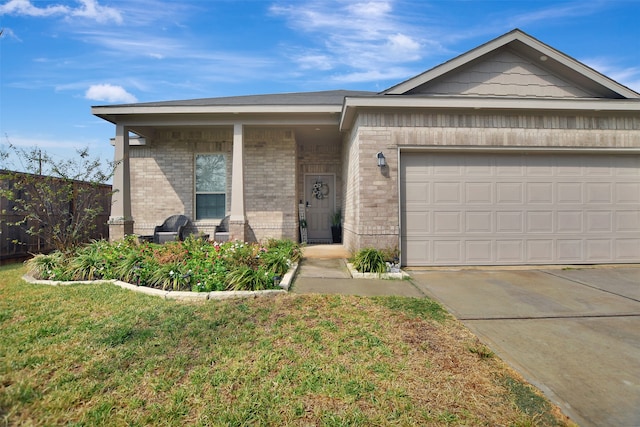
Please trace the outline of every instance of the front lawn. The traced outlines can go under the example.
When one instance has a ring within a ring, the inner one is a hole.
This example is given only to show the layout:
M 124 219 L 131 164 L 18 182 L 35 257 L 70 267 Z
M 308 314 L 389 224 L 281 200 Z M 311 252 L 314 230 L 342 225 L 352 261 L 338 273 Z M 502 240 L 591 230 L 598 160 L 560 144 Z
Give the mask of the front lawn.
M 58 286 L 30 285 L 19 279 L 26 271 L 22 265 L 0 267 L 0 425 L 142 426 L 225 425 L 362 425 L 503 425 L 507 426 L 564 425 L 566 421 L 553 408 L 437 304 L 427 299 L 305 295 L 288 295 L 271 298 L 180 303 L 131 292 L 109 284 Z

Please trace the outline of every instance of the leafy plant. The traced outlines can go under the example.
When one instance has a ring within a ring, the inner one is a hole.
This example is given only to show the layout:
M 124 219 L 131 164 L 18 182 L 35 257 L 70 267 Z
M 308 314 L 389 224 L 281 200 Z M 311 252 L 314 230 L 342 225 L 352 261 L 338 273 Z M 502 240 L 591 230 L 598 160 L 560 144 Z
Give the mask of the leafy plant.
M 353 259 L 353 266 L 360 272 L 383 273 L 387 272 L 387 267 L 384 255 L 380 250 L 373 248 L 364 248 L 356 253 Z
M 341 212 L 341 210 L 336 210 L 332 215 L 331 219 L 332 225 L 333 226 L 341 226 L 342 217 Z
M 77 156 L 71 159 L 59 161 L 37 148 L 27 150 L 10 145 L 9 147 L 22 163 L 21 168 L 24 172 L 1 171 L 0 178 L 9 184 L 0 188 L 0 196 L 8 200 L 9 209 L 18 219 L 6 224 L 23 228 L 28 235 L 40 238 L 45 242 L 45 247 L 52 248 L 62 251 L 69 250 L 83 242 L 87 242 L 97 226 L 99 216 L 105 213 L 108 209 L 112 192 L 103 184 L 111 178 L 115 164 L 104 165 L 99 158 L 91 158 L 87 149 L 77 150 Z
M 283 276 L 293 263 L 300 259 L 302 253 L 298 244 L 288 240 L 270 240 L 263 245 L 238 242 L 213 243 L 192 237 L 182 242 L 171 242 L 161 245 L 150 243 L 139 243 L 137 238 L 131 237 L 119 242 L 96 241 L 65 253 L 58 251 L 48 255 L 39 255 L 28 262 L 29 271 L 34 277 L 43 279 L 72 280 L 116 279 L 139 285 L 171 290 L 181 290 L 207 292 L 229 289 L 240 290 L 257 290 L 277 287 L 275 276 Z
M 232 271 L 227 275 L 228 290 L 261 290 L 278 288 L 274 281 L 274 274 L 267 271 L 263 268 L 259 268 L 255 270 L 247 266 L 243 266 Z

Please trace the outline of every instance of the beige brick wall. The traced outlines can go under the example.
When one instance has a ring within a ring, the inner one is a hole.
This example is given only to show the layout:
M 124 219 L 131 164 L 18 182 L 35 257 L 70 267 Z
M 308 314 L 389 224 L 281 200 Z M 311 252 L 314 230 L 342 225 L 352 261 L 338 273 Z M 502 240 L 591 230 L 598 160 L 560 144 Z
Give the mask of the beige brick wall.
M 262 241 L 269 238 L 285 238 L 297 240 L 296 160 L 296 143 L 294 134 L 292 130 L 279 128 L 255 129 L 245 129 L 245 206 L 249 228 L 249 236 L 250 240 Z
M 553 148 L 570 147 L 593 148 L 640 148 L 640 118 L 632 116 L 617 117 L 593 115 L 572 116 L 534 115 L 500 115 L 486 114 L 362 113 L 357 118 L 352 130 L 345 140 L 343 155 L 346 159 L 343 174 L 345 181 L 344 195 L 345 203 L 344 245 L 352 252 L 367 246 L 386 248 L 397 246 L 399 241 L 399 204 L 398 147 L 451 146 L 542 147 Z M 381 150 L 386 158 L 388 166 L 384 172 L 376 166 L 375 154 Z
M 132 212 L 135 234 L 153 234 L 153 228 L 169 216 L 175 214 L 184 214 L 194 220 L 194 170 L 195 154 L 225 154 L 227 167 L 227 191 L 226 206 L 228 214 L 231 204 L 231 184 L 233 137 L 233 129 L 229 127 L 209 129 L 173 129 L 159 132 L 152 138 L 147 138 L 147 146 L 131 146 L 131 178 Z M 296 163 L 296 145 L 293 132 L 289 129 L 263 128 L 244 128 L 244 141 L 245 207 L 248 224 L 248 239 L 261 241 L 270 238 L 284 238 L 297 239 Z M 195 230 L 212 235 L 219 220 L 194 221 Z

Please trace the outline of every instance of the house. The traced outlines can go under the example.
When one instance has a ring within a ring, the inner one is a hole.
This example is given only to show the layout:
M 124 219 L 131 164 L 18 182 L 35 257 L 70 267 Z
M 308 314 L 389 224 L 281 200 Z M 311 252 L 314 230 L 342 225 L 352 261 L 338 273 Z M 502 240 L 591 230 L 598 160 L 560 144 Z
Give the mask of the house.
M 517 29 L 382 92 L 337 91 L 246 96 L 92 107 L 92 114 L 116 124 L 115 159 L 121 161 L 113 183 L 116 190 L 110 223 L 112 239 L 130 233 L 147 234 L 168 215 L 179 213 L 192 217 L 195 229 L 210 234 L 223 217 L 228 215 L 232 239 L 299 238 L 300 214 L 305 214 L 309 242 L 330 242 L 330 218 L 336 209 L 342 212 L 343 244 L 351 251 L 364 247 L 399 248 L 403 266 L 546 264 L 640 263 L 640 94 L 620 84 Z

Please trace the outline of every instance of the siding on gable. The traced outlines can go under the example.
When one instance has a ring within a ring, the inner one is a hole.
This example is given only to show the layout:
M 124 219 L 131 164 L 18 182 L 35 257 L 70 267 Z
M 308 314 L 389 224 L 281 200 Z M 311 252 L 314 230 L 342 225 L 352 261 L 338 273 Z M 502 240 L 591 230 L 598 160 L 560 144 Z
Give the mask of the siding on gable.
M 466 69 L 421 86 L 410 92 L 414 94 L 437 95 L 500 96 L 534 98 L 592 98 L 596 96 L 568 82 L 526 59 L 507 50 L 503 50 L 481 62 L 473 65 Z

